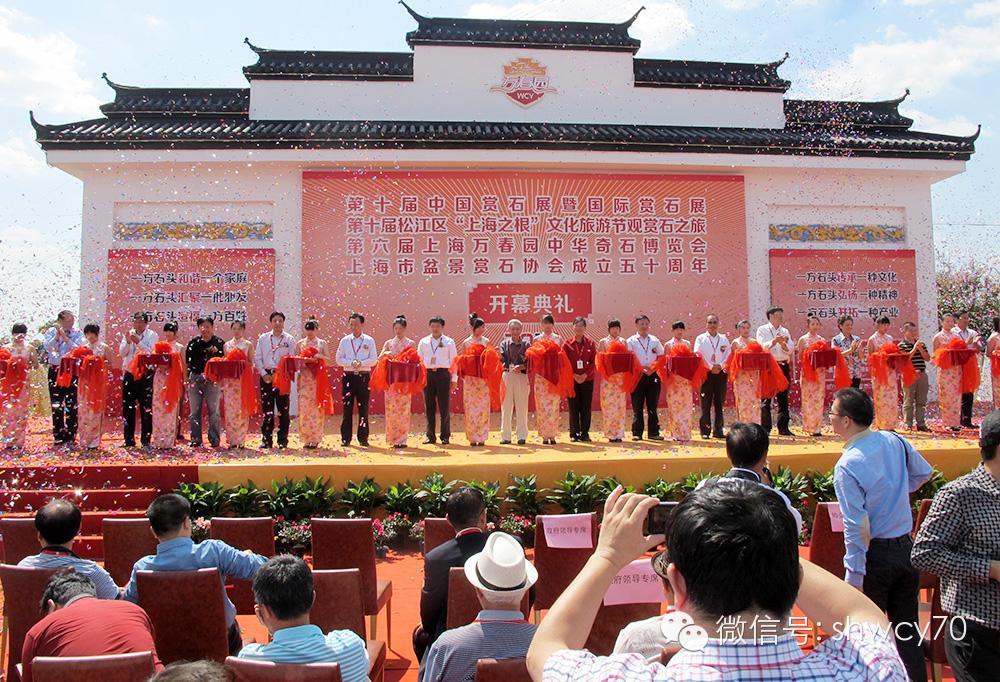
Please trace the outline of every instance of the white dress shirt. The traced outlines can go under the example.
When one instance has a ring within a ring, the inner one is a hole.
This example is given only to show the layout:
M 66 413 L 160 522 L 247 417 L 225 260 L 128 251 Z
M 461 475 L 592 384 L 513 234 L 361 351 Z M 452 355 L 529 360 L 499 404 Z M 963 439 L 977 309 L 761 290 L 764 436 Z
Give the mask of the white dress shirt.
M 951 333 L 965 341 L 967 346 L 971 348 L 977 347 L 972 341 L 980 336 L 976 330 L 970 327 L 964 331 L 956 325 L 956 326 L 952 328 Z
M 287 332 L 283 332 L 279 335 L 275 335 L 271 330 L 259 336 L 254 357 L 254 369 L 261 376 L 265 376 L 269 371 L 273 372 L 278 366 L 282 358 L 293 354 L 296 346 L 296 340 Z
M 140 350 L 146 353 L 152 353 L 158 340 L 158 334 L 147 326 L 140 336 L 138 343 L 132 343 L 129 339 L 129 333 L 123 334 L 119 347 L 119 353 L 122 363 L 122 367 L 126 373 L 136 354 Z
M 422 362 L 427 369 L 450 369 L 451 365 L 457 354 L 456 343 L 449 337 L 443 334 L 436 340 L 432 335 L 428 335 L 421 339 L 416 347 Z
M 778 362 L 788 362 L 791 358 L 791 336 L 789 330 L 781 326 L 775 327 L 769 323 L 759 327 L 756 333 L 756 338 L 765 350 L 769 351 Z M 775 342 L 776 336 L 786 336 L 785 343 L 787 350 Z
M 369 372 L 377 364 L 379 353 L 373 337 L 363 333 L 358 336 L 350 333 L 341 339 L 337 352 L 336 359 L 337 364 L 349 372 Z M 352 365 L 355 360 L 361 363 L 357 366 Z
M 732 351 L 732 348 L 727 336 L 724 334 L 717 333 L 713 336 L 706 332 L 696 337 L 693 350 L 701 355 L 706 366 L 710 369 L 716 364 L 725 369 L 726 363 Z
M 626 345 L 637 357 L 640 363 L 643 368 L 649 368 L 656 360 L 660 356 L 664 354 L 664 346 L 656 336 L 648 334 L 643 338 L 637 333 L 628 338 Z

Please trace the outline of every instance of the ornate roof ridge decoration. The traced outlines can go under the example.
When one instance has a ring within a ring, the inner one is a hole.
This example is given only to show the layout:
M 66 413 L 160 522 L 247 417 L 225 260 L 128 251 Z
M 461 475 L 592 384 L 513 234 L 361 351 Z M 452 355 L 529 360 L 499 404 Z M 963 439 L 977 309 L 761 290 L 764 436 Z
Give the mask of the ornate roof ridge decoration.
M 281 79 L 345 80 L 413 81 L 413 52 L 289 50 L 262 48 L 251 43 L 248 37 L 243 40 L 258 57 L 257 63 L 243 67 L 244 76 L 249 80 Z
M 790 81 L 782 79 L 776 71 L 789 57 L 787 51 L 782 59 L 767 63 L 754 63 L 638 58 L 633 59 L 634 84 L 639 87 L 659 87 L 750 90 L 786 92 L 791 85 Z
M 974 151 L 975 136 L 957 136 L 918 132 L 894 128 L 864 127 L 846 130 L 822 126 L 790 126 L 783 129 L 700 127 L 575 123 L 529 123 L 465 121 L 285 121 L 183 117 L 97 119 L 60 125 L 42 125 L 30 116 L 42 149 L 166 149 L 189 148 L 220 149 L 232 148 L 271 149 L 404 149 L 408 148 L 465 149 L 589 149 L 593 150 L 798 155 L 802 156 L 916 158 L 967 160 Z
M 640 48 L 640 41 L 630 36 L 628 30 L 641 12 L 642 8 L 626 21 L 619 23 L 506 19 L 484 19 L 449 17 L 427 17 L 416 12 L 403 0 L 399 1 L 418 24 L 417 28 L 406 34 L 407 43 L 412 47 L 419 44 L 428 45 L 465 45 L 522 48 L 615 51 L 635 53 Z

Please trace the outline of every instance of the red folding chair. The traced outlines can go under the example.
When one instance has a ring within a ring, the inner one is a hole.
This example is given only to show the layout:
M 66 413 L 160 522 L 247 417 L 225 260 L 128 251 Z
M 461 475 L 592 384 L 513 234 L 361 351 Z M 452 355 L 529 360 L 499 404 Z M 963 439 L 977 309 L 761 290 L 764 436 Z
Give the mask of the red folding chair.
M 137 652 L 133 653 L 82 657 L 37 657 L 32 660 L 31 668 L 32 678 L 35 682 L 144 682 L 155 673 L 152 652 Z
M 482 608 L 475 589 L 466 576 L 463 568 L 454 567 L 449 570 L 449 580 L 447 610 L 447 629 L 452 629 L 473 623 Z M 531 609 L 528 591 L 522 600 L 521 611 L 527 619 Z
M 335 630 L 350 630 L 366 641 L 369 657 L 369 680 L 382 679 L 387 651 L 385 642 L 366 638 L 361 575 L 358 568 L 331 570 L 313 570 L 313 579 L 316 598 L 310 613 L 310 622 L 316 625 L 325 633 Z
M 129 583 L 134 564 L 143 557 L 156 554 L 157 541 L 146 518 L 103 518 L 102 523 L 102 530 L 104 545 L 104 567 L 118 586 L 124 586 Z
M 21 661 L 21 655 L 26 633 L 44 616 L 40 612 L 40 599 L 45 586 L 51 577 L 58 570 L 0 565 L 0 588 L 3 594 L 3 643 L 0 647 L 0 660 L 6 652 L 6 680 L 18 680 L 16 667 Z
M 154 626 L 156 650 L 161 661 L 166 664 L 180 660 L 193 661 L 205 659 L 223 662 L 229 654 L 228 633 L 220 574 L 217 569 L 208 568 L 195 571 L 137 571 L 138 603 L 148 614 Z
M 225 661 L 225 666 L 232 671 L 237 682 L 341 682 L 342 679 L 338 663 L 283 664 L 243 659 L 230 656 Z
M 597 542 L 598 526 L 596 513 L 591 513 L 592 547 L 584 549 L 570 549 L 550 548 L 545 539 L 544 527 L 546 515 L 536 517 L 534 564 L 538 572 L 538 580 L 535 586 L 535 596 L 534 609 L 537 622 L 541 610 L 549 609 L 582 569 L 593 553 Z
M 425 555 L 438 546 L 449 540 L 454 539 L 456 535 L 455 531 L 451 524 L 447 519 L 441 518 L 426 518 L 424 521 L 424 533 L 423 554 Z
M 598 656 L 606 656 L 611 654 L 621 630 L 630 623 L 647 619 L 660 615 L 660 603 L 641 603 L 635 604 L 601 605 L 598 612 L 584 648 Z
M 475 676 L 476 682 L 533 682 L 528 672 L 525 658 L 500 660 L 494 659 L 481 659 L 477 662 Z
M 222 541 L 239 550 L 248 550 L 266 557 L 275 555 L 274 520 L 270 517 L 237 518 L 223 517 L 212 517 L 210 531 L 212 538 Z M 227 580 L 231 587 L 230 598 L 236 608 L 237 615 L 250 615 L 254 613 L 255 600 L 252 589 L 252 580 L 231 579 Z
M 387 628 L 387 644 L 391 649 L 391 616 L 392 582 L 377 579 L 372 519 L 331 519 L 311 518 L 313 565 L 314 569 L 331 569 L 358 568 L 361 573 L 364 613 L 370 617 L 369 630 L 375 637 L 377 623 L 377 614 L 385 607 Z
M 817 503 L 809 549 L 809 561 L 823 568 L 834 575 L 843 578 L 845 571 L 843 560 L 845 555 L 844 534 L 841 530 L 836 532 L 832 530 L 830 514 L 828 510 L 828 505 L 836 505 L 837 502 Z
M 33 517 L 6 517 L 0 519 L 0 534 L 3 540 L 3 563 L 15 565 L 25 558 L 38 553 L 41 549 Z

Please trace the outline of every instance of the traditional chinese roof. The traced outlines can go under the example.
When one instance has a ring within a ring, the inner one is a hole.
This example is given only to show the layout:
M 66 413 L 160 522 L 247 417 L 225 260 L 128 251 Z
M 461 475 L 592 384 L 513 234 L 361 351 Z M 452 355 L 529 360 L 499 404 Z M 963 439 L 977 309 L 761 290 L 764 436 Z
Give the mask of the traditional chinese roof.
M 621 23 L 577 22 L 427 17 L 420 15 L 401 0 L 402 4 L 418 24 L 416 29 L 406 34 L 408 45 L 459 45 L 525 48 L 586 50 L 636 52 L 640 46 L 640 41 L 630 36 L 628 30 L 640 12 Z
M 780 129 L 545 123 L 393 121 L 281 121 L 185 116 L 137 118 L 105 118 L 60 125 L 42 125 L 31 117 L 39 144 L 45 149 L 118 149 L 243 148 L 262 149 L 371 148 L 386 149 L 430 148 L 582 149 L 620 151 L 686 152 L 956 159 L 968 159 L 973 152 L 976 135 L 966 137 L 864 127 L 853 130 L 834 130 L 824 126 L 793 125 Z
M 909 94 L 908 88 L 903 96 L 895 99 L 871 102 L 848 101 L 794 100 L 785 100 L 784 107 L 787 123 L 792 124 L 813 125 L 831 127 L 872 127 L 907 130 L 913 125 L 913 120 L 900 114 L 897 107 Z
M 779 77 L 777 70 L 788 57 L 787 52 L 781 60 L 764 64 L 655 59 L 633 59 L 633 66 L 635 85 L 642 87 L 663 87 L 717 89 L 755 90 L 786 92 L 790 86 L 790 82 Z
M 302 51 L 265 49 L 254 45 L 247 38 L 244 42 L 257 54 L 258 60 L 255 64 L 242 68 L 247 80 L 262 79 L 364 80 L 380 80 L 411 81 L 413 77 L 413 52 L 375 52 Z
M 115 93 L 114 101 L 100 106 L 101 111 L 108 117 L 157 115 L 162 116 L 181 113 L 192 116 L 199 115 L 247 116 L 249 109 L 249 89 L 227 88 L 142 88 L 117 84 L 108 79 L 106 74 L 101 75 Z

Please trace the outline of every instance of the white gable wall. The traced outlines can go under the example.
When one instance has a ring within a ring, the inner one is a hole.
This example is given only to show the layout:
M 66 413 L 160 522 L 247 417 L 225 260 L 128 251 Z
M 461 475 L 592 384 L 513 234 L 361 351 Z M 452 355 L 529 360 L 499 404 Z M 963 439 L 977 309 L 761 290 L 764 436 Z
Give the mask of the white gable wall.
M 783 92 L 771 92 L 645 87 L 634 87 L 632 53 L 614 52 L 417 45 L 414 51 L 414 78 L 412 82 L 253 79 L 250 85 L 250 118 L 268 120 L 493 121 L 783 128 Z M 490 88 L 503 82 L 503 65 L 526 56 L 547 67 L 550 86 L 556 89 L 526 108 Z

